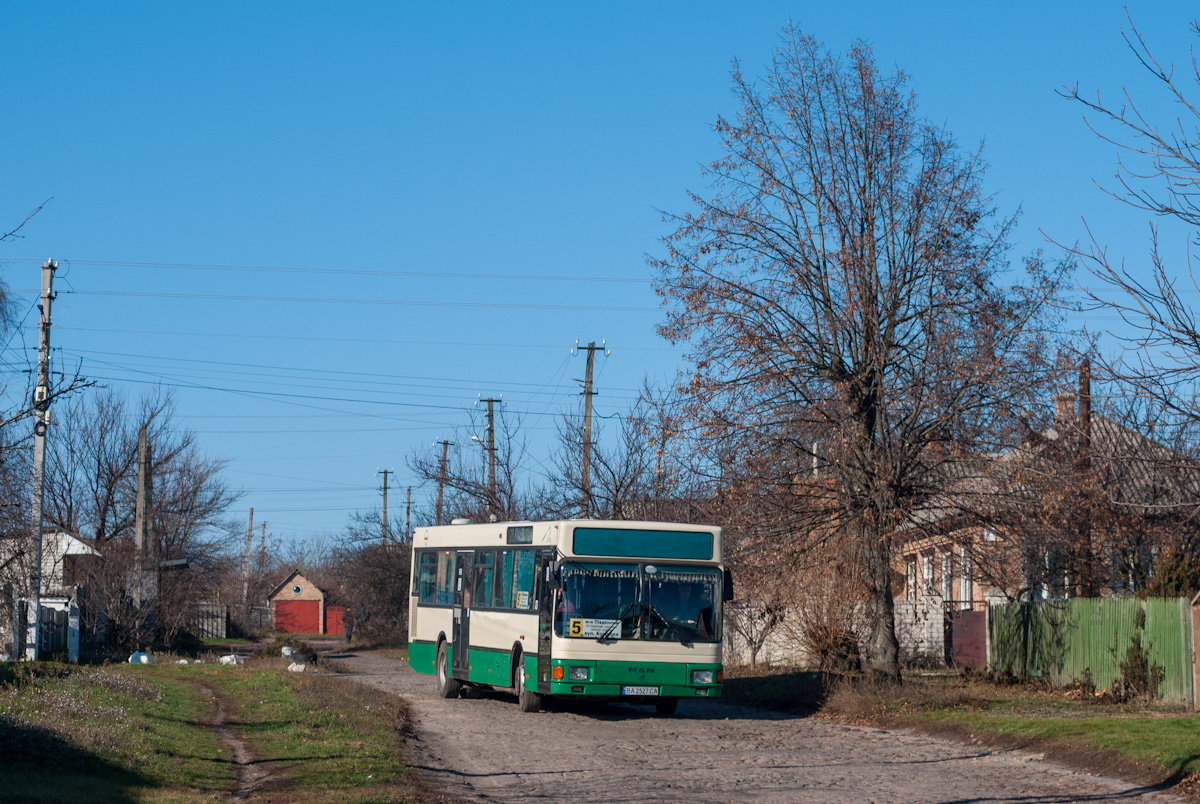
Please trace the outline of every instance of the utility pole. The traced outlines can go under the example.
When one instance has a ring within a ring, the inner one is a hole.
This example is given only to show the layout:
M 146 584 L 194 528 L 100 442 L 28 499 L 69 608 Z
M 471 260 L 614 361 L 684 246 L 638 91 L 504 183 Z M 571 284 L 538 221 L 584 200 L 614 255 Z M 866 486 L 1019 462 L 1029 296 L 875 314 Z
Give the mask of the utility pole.
M 135 606 L 141 607 L 146 601 L 147 593 L 144 580 L 146 558 L 151 540 L 149 536 L 150 480 L 150 453 L 147 434 L 147 425 L 143 424 L 139 429 L 138 446 L 138 466 L 135 508 L 134 541 L 134 563 L 135 585 L 133 590 Z
M 35 411 L 33 480 L 31 521 L 32 537 L 32 562 L 30 568 L 30 599 L 27 603 L 26 632 L 26 658 L 35 661 L 39 659 L 41 572 L 43 545 L 42 535 L 45 445 L 49 423 L 50 391 L 49 378 L 51 309 L 53 294 L 53 275 L 58 266 L 54 260 L 47 260 L 42 266 L 37 383 L 34 390 L 33 404 Z
M 488 453 L 488 493 L 487 506 L 490 520 L 495 521 L 497 514 L 496 510 L 497 506 L 495 456 L 494 415 L 494 404 L 503 399 L 490 397 L 483 400 L 487 405 L 487 432 L 486 449 Z
M 446 476 L 448 447 L 455 443 L 446 439 L 440 442 L 434 442 L 435 444 L 440 443 L 442 447 L 439 470 L 435 522 L 436 525 L 442 525 L 443 503 L 443 493 Z
M 394 474 L 394 470 L 380 470 L 376 472 L 383 475 L 382 500 L 383 500 L 382 509 L 382 530 L 381 541 L 382 545 L 386 547 L 388 540 L 388 517 L 387 508 L 388 486 L 388 478 L 389 474 Z
M 591 457 L 591 435 L 592 397 L 597 394 L 593 391 L 593 377 L 594 355 L 597 350 L 604 351 L 606 355 L 610 353 L 605 348 L 606 340 L 598 348 L 593 341 L 583 348 L 587 351 L 586 373 L 583 381 L 584 415 L 581 472 L 581 498 L 580 502 L 581 518 L 589 518 L 591 509 L 590 467 Z M 579 342 L 577 341 L 572 353 L 579 351 Z
M 406 493 L 406 508 L 405 531 L 405 536 L 404 541 L 406 542 L 411 539 L 411 486 L 408 486 Z
M 248 525 L 246 549 L 243 568 L 243 588 L 242 603 L 245 615 L 248 620 L 249 616 L 249 593 L 250 561 L 252 546 L 254 509 L 250 507 Z

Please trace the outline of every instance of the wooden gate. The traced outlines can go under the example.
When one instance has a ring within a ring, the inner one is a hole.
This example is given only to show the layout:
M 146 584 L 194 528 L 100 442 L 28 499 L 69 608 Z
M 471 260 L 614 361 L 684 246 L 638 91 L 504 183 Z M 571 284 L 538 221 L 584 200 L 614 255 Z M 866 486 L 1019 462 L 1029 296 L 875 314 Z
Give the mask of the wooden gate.
M 947 648 L 947 661 L 952 666 L 980 670 L 987 669 L 987 610 L 957 610 L 950 613 L 949 638 Z
M 325 613 L 325 633 L 328 635 L 340 635 L 344 634 L 344 620 L 346 609 L 342 606 L 326 606 Z

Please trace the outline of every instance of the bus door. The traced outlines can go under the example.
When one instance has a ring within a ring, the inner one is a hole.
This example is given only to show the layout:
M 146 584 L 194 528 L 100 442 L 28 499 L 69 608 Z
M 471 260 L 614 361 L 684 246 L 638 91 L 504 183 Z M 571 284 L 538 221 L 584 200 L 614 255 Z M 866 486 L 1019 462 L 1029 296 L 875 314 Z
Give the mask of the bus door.
M 555 591 L 558 586 L 557 579 L 552 578 L 552 567 L 555 556 L 555 551 L 538 551 L 536 569 L 539 618 L 538 641 L 538 693 L 548 694 L 551 677 L 551 641 L 553 630 Z
M 469 551 L 457 552 L 456 571 L 457 577 L 455 583 L 452 634 L 452 651 L 451 674 L 453 678 L 464 679 L 468 678 L 469 661 L 470 617 L 472 604 L 474 577 L 473 567 L 474 551 Z

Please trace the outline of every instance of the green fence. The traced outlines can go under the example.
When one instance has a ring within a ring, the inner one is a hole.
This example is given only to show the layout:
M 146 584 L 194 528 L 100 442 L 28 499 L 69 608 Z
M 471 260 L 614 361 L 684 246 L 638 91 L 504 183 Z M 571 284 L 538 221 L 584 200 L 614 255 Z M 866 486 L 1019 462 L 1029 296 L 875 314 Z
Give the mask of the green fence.
M 1118 661 L 1123 658 L 1137 629 L 1137 612 L 1145 611 L 1143 645 L 1149 644 L 1151 661 L 1163 667 L 1166 674 L 1160 688 L 1163 701 L 1192 704 L 1192 642 L 1190 600 L 1183 598 L 1164 599 L 1086 599 L 993 605 L 988 612 L 989 668 L 996 672 L 1008 671 L 1019 677 L 1039 677 L 1056 686 L 1067 686 L 1081 679 L 1086 668 L 1098 690 L 1111 689 L 1120 676 Z

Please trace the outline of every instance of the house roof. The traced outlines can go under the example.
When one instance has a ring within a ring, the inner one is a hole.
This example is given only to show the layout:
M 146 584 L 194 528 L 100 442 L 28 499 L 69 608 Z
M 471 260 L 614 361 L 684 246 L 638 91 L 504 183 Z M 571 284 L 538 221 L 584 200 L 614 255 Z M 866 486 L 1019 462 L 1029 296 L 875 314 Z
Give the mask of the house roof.
M 312 584 L 299 570 L 293 570 L 281 583 L 277 585 L 267 597 L 268 601 L 272 599 L 290 583 L 294 579 L 298 577 L 310 584 L 324 595 L 324 590 L 322 590 L 316 584 Z
M 1083 432 L 1074 411 L 1067 413 L 1060 411 L 1049 428 L 1033 435 L 1019 446 L 1000 454 L 966 456 L 946 462 L 939 470 L 948 480 L 949 491 L 936 495 L 912 515 L 900 532 L 920 531 L 965 515 L 983 513 L 990 507 L 1019 504 L 1042 492 L 1022 481 L 1022 473 L 1030 468 L 1048 475 L 1079 460 Z M 1167 515 L 1200 508 L 1200 463 L 1104 415 L 1094 412 L 1090 413 L 1088 452 L 1091 468 L 1111 502 L 1147 514 Z
M 97 556 L 101 555 L 98 551 L 77 537 L 63 530 L 45 531 L 42 535 L 44 553 L 52 546 L 55 556 L 78 555 L 84 555 Z

